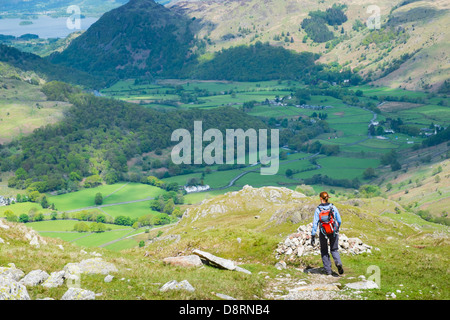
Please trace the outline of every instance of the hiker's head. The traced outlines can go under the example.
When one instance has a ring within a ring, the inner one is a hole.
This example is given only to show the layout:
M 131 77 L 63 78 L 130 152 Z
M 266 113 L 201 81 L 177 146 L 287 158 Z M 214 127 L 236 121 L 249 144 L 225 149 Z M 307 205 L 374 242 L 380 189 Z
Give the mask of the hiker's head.
M 328 200 L 330 197 L 327 192 L 323 191 L 325 192 L 321 192 L 320 195 L 320 199 L 326 203 L 328 202 Z

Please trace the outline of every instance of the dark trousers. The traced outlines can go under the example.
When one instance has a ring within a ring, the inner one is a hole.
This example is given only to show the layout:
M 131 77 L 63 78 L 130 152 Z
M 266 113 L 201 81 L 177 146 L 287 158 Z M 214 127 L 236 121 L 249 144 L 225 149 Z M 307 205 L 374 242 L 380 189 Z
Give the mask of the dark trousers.
M 322 232 L 319 231 L 319 238 L 320 242 L 321 254 L 322 259 L 324 268 L 327 273 L 331 273 L 332 269 L 331 268 L 331 263 L 330 256 L 328 248 L 328 238 L 330 242 L 330 248 L 332 256 L 336 266 L 342 264 L 338 250 L 339 246 L 338 238 L 339 234 L 338 233 L 330 235 L 325 236 Z

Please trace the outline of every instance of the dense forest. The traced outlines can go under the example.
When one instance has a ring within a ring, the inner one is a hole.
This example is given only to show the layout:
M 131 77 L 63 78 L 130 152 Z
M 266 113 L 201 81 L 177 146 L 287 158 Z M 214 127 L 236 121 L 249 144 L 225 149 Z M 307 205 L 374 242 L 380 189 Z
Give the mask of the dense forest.
M 5 146 L 0 147 L 0 171 L 15 171 L 16 175 L 7 182 L 9 186 L 23 189 L 33 186 L 41 192 L 64 189 L 72 189 L 85 177 L 84 186 L 93 187 L 104 181 L 108 183 L 114 183 L 124 178 L 128 172 L 127 161 L 136 155 L 172 146 L 171 135 L 174 130 L 183 128 L 193 132 L 194 121 L 203 120 L 203 129 L 216 128 L 224 132 L 228 128 L 256 129 L 268 127 L 263 122 L 234 108 L 224 107 L 211 110 L 182 110 L 163 112 L 120 101 L 98 97 L 68 89 L 61 91 L 67 85 L 50 83 L 43 90 L 50 97 L 66 92 L 66 98 L 73 106 L 60 123 L 36 129 L 33 134 L 20 138 Z
M 216 54 L 212 60 L 202 63 L 191 70 L 190 74 L 193 79 L 207 79 L 242 81 L 258 81 L 278 79 L 293 79 L 305 77 L 315 69 L 315 60 L 320 56 L 307 52 L 297 53 L 285 49 L 281 47 L 275 47 L 265 43 L 257 42 L 255 45 L 234 47 L 222 50 Z

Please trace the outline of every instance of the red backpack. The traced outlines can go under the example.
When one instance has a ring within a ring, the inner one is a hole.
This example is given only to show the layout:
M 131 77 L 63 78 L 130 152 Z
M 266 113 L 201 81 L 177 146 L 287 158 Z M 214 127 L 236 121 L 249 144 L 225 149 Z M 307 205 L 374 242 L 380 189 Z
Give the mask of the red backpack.
M 320 213 L 319 214 L 319 219 L 321 232 L 325 235 L 330 235 L 335 233 L 337 229 L 336 223 L 334 219 L 333 207 L 332 203 L 330 207 L 329 205 L 329 209 L 323 209 L 319 206 Z

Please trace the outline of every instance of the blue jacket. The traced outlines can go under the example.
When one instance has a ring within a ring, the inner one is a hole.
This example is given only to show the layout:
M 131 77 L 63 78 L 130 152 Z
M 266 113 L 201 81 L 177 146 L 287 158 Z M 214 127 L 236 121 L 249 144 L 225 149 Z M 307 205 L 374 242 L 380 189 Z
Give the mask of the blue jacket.
M 334 205 L 329 203 L 324 203 L 326 204 L 320 204 L 316 209 L 314 215 L 312 230 L 311 236 L 312 235 L 316 235 L 317 231 L 317 226 L 319 222 L 319 214 L 321 210 L 328 210 L 332 205 L 334 216 L 334 217 L 338 224 L 339 228 L 341 224 L 342 223 L 339 211 L 338 210 Z

